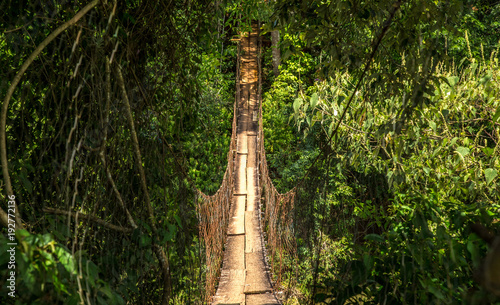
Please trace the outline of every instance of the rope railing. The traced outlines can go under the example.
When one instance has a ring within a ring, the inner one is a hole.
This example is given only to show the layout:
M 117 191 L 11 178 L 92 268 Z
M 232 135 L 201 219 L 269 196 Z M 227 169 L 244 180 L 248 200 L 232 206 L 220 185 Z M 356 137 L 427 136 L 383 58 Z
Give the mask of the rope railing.
M 214 294 L 216 286 L 217 280 L 220 274 L 220 267 L 223 259 L 224 245 L 226 241 L 227 231 L 229 220 L 229 214 L 233 193 L 237 132 L 238 102 L 240 98 L 240 88 L 239 84 L 240 72 L 240 58 L 241 46 L 238 42 L 236 73 L 236 93 L 233 111 L 232 133 L 229 150 L 227 156 L 227 167 L 221 185 L 216 193 L 211 196 L 205 194 L 193 184 L 197 206 L 198 217 L 199 221 L 199 230 L 200 238 L 204 241 L 207 271 L 206 270 L 205 298 L 208 304 L 209 297 Z

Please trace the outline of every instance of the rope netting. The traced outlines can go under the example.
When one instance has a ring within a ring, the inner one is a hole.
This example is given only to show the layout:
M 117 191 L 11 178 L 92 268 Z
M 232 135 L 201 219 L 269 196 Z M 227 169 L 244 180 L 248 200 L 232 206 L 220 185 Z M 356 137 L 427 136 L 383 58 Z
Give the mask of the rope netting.
M 233 195 L 237 131 L 238 103 L 240 96 L 239 76 L 240 72 L 240 44 L 238 44 L 236 71 L 236 95 L 233 110 L 232 132 L 229 150 L 227 156 L 227 167 L 220 187 L 216 193 L 210 197 L 194 186 L 195 190 L 195 198 L 197 205 L 199 224 L 199 234 L 205 245 L 206 269 L 205 297 L 206 301 L 214 294 L 217 282 L 217 279 L 220 274 L 220 267 L 223 259 L 224 245 L 226 240 L 230 208 Z
M 229 218 L 229 210 L 232 198 L 232 181 L 234 177 L 234 171 L 229 168 L 233 166 L 232 159 L 228 164 L 228 168 L 225 173 L 223 182 L 217 193 L 210 197 L 197 189 L 196 198 L 198 204 L 199 226 L 200 237 L 204 240 L 206 253 L 206 267 L 207 265 L 205 290 L 207 299 L 214 293 L 218 277 L 220 273 L 220 266 L 222 262 L 227 229 Z

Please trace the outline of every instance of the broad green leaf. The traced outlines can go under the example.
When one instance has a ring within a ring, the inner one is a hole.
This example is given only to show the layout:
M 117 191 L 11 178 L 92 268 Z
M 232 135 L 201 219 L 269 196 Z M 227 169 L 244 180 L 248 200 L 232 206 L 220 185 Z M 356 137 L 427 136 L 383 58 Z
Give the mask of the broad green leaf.
M 113 295 L 111 290 L 109 286 L 109 285 L 106 284 L 106 285 L 100 288 L 99 291 L 103 293 L 105 295 L 110 299 L 113 298 Z
M 319 100 L 318 95 L 317 93 L 314 93 L 311 98 L 310 101 L 310 105 L 312 109 L 314 109 L 318 103 Z
M 464 157 L 468 155 L 470 151 L 469 148 L 459 146 L 456 150 L 462 157 Z
M 182 229 L 183 228 L 181 220 L 179 216 L 178 215 L 174 215 L 174 219 L 176 220 L 178 227 Z
M 363 257 L 363 259 L 365 266 L 367 270 L 371 270 L 372 269 L 374 264 L 374 260 L 373 256 L 366 254 Z
M 430 168 L 424 166 L 423 169 L 423 171 L 427 174 L 425 175 L 429 175 L 430 171 Z
M 99 278 L 99 268 L 93 262 L 89 261 L 87 261 L 86 268 L 87 268 L 88 276 L 87 278 L 94 287 L 95 283 Z
M 483 149 L 482 147 L 482 151 L 486 154 L 485 155 L 489 157 L 490 156 L 493 154 L 494 150 L 493 148 L 488 147 L 484 147 Z
M 296 98 L 293 104 L 294 112 L 298 112 L 298 110 L 302 103 L 302 99 L 300 98 Z
M 71 254 L 67 250 L 60 246 L 57 246 L 56 249 L 55 253 L 60 262 L 68 272 L 68 273 L 72 274 L 75 273 L 75 263 L 73 258 Z
M 16 238 L 19 239 L 25 238 L 31 235 L 27 230 L 23 229 L 19 229 L 15 231 L 16 235 Z
M 25 174 L 20 174 L 19 177 L 23 185 L 29 193 L 32 193 L 33 187 L 32 183 L 27 179 Z
M 320 303 L 324 302 L 327 298 L 327 294 L 323 293 L 318 293 L 314 295 L 314 298 L 315 302 Z
M 22 279 L 24 282 L 24 283 L 28 289 L 31 293 L 36 293 L 35 290 L 35 285 L 37 281 L 37 280 L 34 274 L 33 273 L 34 270 L 33 265 L 30 265 L 29 269 L 28 267 L 28 272 L 22 275 Z M 43 280 L 41 279 L 40 279 L 38 280 Z
M 75 305 L 80 304 L 80 296 L 77 294 L 75 294 L 69 297 L 65 300 L 65 304 L 70 305 Z M 100 297 L 98 296 L 97 298 L 99 299 Z
M 430 120 L 429 125 L 432 129 L 435 133 L 436 131 L 436 123 L 432 121 L 431 122 Z
M 450 77 L 446 77 L 447 82 L 448 80 L 448 85 L 453 88 L 457 83 L 459 79 L 460 78 L 456 76 L 452 76 Z
M 433 158 L 440 152 L 442 147 L 439 147 L 435 149 L 432 154 L 432 158 Z
M 484 171 L 484 172 L 487 184 L 489 184 L 492 180 L 496 178 L 498 174 L 496 170 L 492 168 L 489 168 Z

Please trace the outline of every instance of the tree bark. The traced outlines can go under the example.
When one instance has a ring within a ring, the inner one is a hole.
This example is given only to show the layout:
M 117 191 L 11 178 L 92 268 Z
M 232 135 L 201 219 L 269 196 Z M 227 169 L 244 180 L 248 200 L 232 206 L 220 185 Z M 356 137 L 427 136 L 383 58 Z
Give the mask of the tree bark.
M 273 71 L 276 78 L 279 74 L 279 67 L 281 60 L 281 58 L 279 46 L 280 35 L 278 30 L 276 30 L 271 32 L 272 51 L 272 55 Z

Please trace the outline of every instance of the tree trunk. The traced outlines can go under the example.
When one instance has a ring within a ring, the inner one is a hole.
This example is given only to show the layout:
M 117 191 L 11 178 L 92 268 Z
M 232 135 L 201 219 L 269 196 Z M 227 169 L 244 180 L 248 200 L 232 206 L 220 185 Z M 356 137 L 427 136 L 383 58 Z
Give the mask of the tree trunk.
M 278 29 L 276 30 L 271 32 L 272 50 L 272 55 L 273 71 L 276 78 L 279 74 L 279 67 L 281 59 L 279 46 L 279 42 L 280 38 Z

